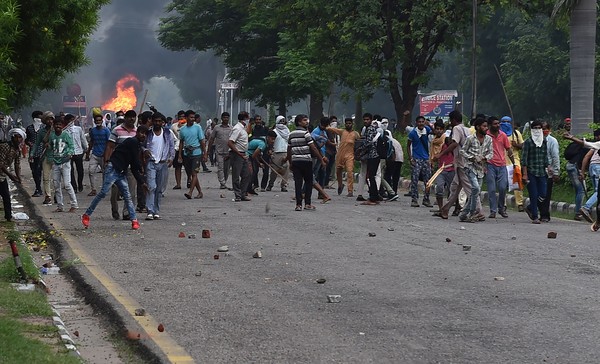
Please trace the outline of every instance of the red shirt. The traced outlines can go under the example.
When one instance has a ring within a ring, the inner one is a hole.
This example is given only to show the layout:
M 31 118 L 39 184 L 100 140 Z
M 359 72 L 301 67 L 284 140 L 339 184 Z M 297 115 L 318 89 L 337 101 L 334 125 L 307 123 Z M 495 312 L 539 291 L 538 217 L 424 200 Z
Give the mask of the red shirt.
M 488 135 L 492 138 L 493 152 L 493 158 L 487 162 L 497 167 L 502 167 L 506 166 L 506 150 L 510 149 L 511 145 L 507 136 L 501 129 L 495 137 L 488 129 Z

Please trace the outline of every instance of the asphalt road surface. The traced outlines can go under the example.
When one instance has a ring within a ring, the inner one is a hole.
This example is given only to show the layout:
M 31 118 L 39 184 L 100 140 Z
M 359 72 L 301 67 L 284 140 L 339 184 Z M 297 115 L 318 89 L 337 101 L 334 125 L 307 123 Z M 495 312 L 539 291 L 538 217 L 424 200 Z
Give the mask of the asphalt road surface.
M 41 198 L 33 199 L 45 219 L 61 228 L 67 238 L 75 242 L 157 322 L 164 324 L 165 332 L 198 363 L 326 363 L 597 363 L 600 354 L 598 322 L 600 318 L 598 280 L 600 276 L 599 235 L 591 232 L 588 225 L 554 218 L 550 224 L 532 225 L 524 213 L 511 212 L 509 217 L 472 224 L 432 217 L 428 207 L 412 208 L 408 197 L 378 206 L 364 206 L 330 189 L 333 201 L 312 211 L 294 212 L 293 192 L 262 192 L 250 202 L 233 202 L 233 191 L 219 190 L 215 172 L 199 174 L 205 198 L 188 200 L 183 195 L 184 190 L 172 190 L 174 180 L 172 174 L 158 221 L 143 221 L 140 231 L 131 231 L 129 222 L 112 220 L 108 197 L 96 210 L 88 230 L 82 229 L 80 214 L 52 213 L 53 207 L 41 206 Z M 85 193 L 78 193 L 81 214 L 92 199 Z M 115 309 L 126 318 L 134 315 L 116 301 Z M 154 348 L 163 361 L 178 361 Z M 340 295 L 339 303 L 328 303 L 328 295 Z M 217 253 L 218 247 L 228 245 L 229 253 Z M 201 238 L 204 228 L 211 231 L 210 239 Z M 557 231 L 557 239 L 547 239 L 548 231 Z M 256 251 L 262 251 L 262 259 L 252 258 Z M 315 281 L 321 278 L 327 279 L 323 285 Z M 465 245 L 471 245 L 471 251 L 463 251 Z

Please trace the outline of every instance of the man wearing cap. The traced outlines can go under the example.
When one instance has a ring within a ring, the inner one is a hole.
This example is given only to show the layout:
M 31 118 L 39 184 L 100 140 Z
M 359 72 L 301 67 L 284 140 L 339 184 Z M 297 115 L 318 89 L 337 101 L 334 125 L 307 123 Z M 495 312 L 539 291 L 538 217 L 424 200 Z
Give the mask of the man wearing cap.
M 42 122 L 45 126 L 45 128 L 39 130 L 36 138 L 33 155 L 38 155 L 41 160 L 42 168 L 43 191 L 45 197 L 43 204 L 47 206 L 52 204 L 51 194 L 52 190 L 51 184 L 52 180 L 52 170 L 53 166 L 50 160 L 47 152 L 48 150 L 48 142 L 50 134 L 53 130 L 52 126 L 54 121 L 54 115 L 51 111 L 47 111 L 42 114 Z
M 287 126 L 286 118 L 280 114 L 276 119 L 276 124 L 274 130 L 277 135 L 273 147 L 273 154 L 271 158 L 271 167 L 273 168 L 271 171 L 268 185 L 266 189 L 267 191 L 271 191 L 278 175 L 283 177 L 280 184 L 281 192 L 287 192 L 289 174 L 289 170 L 287 160 L 287 154 L 288 140 L 290 132 L 289 128 Z
M 221 124 L 213 128 L 209 139 L 208 148 L 209 150 L 214 147 L 217 169 L 217 174 L 220 185 L 220 189 L 227 189 L 227 182 L 229 175 L 230 165 L 228 139 L 232 129 L 229 123 L 230 121 L 230 114 L 224 111 L 221 115 Z
M 9 178 L 14 182 L 19 184 L 21 183 L 20 170 L 20 146 L 25 137 L 25 132 L 19 128 L 14 128 L 9 130 L 7 134 L 8 142 L 4 143 L 0 143 L 0 194 L 2 198 L 5 217 L 6 221 L 12 221 L 12 216 L 10 193 L 7 178 Z M 14 165 L 14 174 L 9 171 L 10 165 Z

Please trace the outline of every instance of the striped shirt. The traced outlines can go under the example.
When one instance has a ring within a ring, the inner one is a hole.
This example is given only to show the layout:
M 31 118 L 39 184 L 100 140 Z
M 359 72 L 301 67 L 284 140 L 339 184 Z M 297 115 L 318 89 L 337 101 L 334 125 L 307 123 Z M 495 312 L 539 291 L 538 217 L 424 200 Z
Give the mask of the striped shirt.
M 118 145 L 128 138 L 137 136 L 136 135 L 136 130 L 135 126 L 131 131 L 129 131 L 121 124 L 113 129 L 110 134 L 109 141 L 113 142 Z
M 310 148 L 310 144 L 314 143 L 313 139 L 308 131 L 302 128 L 298 128 L 290 133 L 288 140 L 288 143 L 291 148 L 292 158 L 292 162 L 297 161 L 307 161 L 312 162 L 312 158 Z

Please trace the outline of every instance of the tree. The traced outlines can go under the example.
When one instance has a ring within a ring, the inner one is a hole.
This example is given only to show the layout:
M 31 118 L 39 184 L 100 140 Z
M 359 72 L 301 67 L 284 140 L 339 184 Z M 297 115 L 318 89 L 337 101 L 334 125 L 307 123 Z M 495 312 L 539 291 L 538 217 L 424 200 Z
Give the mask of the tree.
M 85 55 L 85 48 L 96 25 L 100 8 L 110 0 L 62 0 L 50 2 L 43 0 L 2 0 L 2 11 L 0 15 L 0 25 L 2 32 L 0 38 L 0 68 L 0 100 L 5 100 L 5 107 L 18 108 L 30 104 L 42 90 L 58 89 L 60 82 L 67 74 L 76 70 L 87 62 Z
M 594 121 L 594 90 L 596 31 L 597 23 L 597 7 L 596 0 L 557 0 L 553 15 L 555 16 L 562 11 L 570 17 L 569 25 L 570 31 L 570 66 L 571 88 L 571 109 L 572 129 L 573 133 L 581 133 L 588 129 L 587 125 Z
M 259 2 L 244 0 L 221 1 L 217 0 L 174 0 L 165 8 L 169 15 L 161 20 L 158 38 L 162 45 L 170 50 L 179 51 L 190 49 L 201 51 L 212 49 L 216 55 L 223 57 L 223 62 L 228 68 L 230 78 L 239 82 L 243 98 L 255 100 L 260 107 L 272 102 L 279 105 L 280 113 L 285 115 L 285 108 L 291 102 L 305 97 L 309 93 L 306 88 L 296 86 L 289 77 L 283 75 L 278 78 L 269 77 L 280 65 L 277 55 L 279 38 L 278 32 L 284 25 L 277 17 L 282 14 L 280 9 L 269 1 Z M 206 25 L 199 28 L 198 24 Z

